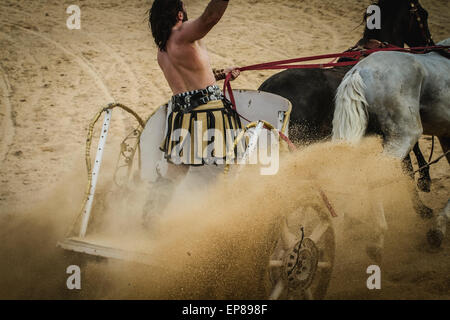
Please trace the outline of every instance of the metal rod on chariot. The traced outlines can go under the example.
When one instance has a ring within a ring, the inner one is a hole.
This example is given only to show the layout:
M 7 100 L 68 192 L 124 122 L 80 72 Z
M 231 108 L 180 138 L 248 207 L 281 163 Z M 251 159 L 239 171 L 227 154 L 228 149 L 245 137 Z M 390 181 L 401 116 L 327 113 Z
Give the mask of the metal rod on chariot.
M 80 233 L 79 235 L 81 238 L 85 236 L 91 213 L 99 172 L 103 156 L 104 149 L 109 129 L 110 122 L 112 114 L 112 109 L 106 109 L 105 112 L 106 112 L 100 135 L 95 161 L 91 175 L 91 183 L 87 200 L 83 209 L 82 213 L 82 217 Z

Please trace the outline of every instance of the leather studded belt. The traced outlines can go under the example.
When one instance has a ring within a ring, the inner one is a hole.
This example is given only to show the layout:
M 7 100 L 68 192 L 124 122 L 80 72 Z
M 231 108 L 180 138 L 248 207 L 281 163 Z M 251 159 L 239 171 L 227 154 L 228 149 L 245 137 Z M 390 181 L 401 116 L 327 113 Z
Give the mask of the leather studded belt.
M 182 93 L 172 96 L 172 105 L 173 111 L 187 113 L 199 106 L 206 104 L 211 101 L 222 100 L 224 99 L 221 89 L 216 85 L 206 87 L 205 89 L 196 90 Z

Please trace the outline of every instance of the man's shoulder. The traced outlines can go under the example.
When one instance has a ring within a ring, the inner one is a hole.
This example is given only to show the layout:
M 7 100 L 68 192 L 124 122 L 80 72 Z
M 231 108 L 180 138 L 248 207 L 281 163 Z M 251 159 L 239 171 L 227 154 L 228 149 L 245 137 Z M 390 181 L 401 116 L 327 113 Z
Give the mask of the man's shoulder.
M 172 51 L 174 50 L 177 51 L 190 48 L 198 42 L 200 42 L 200 40 L 193 41 L 190 41 L 184 37 L 182 30 L 178 29 L 177 30 L 173 30 L 171 35 L 168 41 L 168 47 L 172 48 L 171 52 Z
M 173 27 L 172 30 L 171 34 L 171 38 L 173 37 L 175 41 L 182 43 L 185 42 L 185 33 L 189 31 L 189 27 L 193 24 L 193 21 L 186 21 L 179 26 Z

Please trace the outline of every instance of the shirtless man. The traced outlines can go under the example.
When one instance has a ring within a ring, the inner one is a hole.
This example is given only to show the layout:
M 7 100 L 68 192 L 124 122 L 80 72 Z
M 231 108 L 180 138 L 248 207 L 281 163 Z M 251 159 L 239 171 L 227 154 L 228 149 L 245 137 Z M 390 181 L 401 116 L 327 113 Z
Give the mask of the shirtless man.
M 168 105 L 165 137 L 161 147 L 169 164 L 168 174 L 153 187 L 149 195 L 144 215 L 145 225 L 155 225 L 155 214 L 161 214 L 171 203 L 180 206 L 180 201 L 187 201 L 193 197 L 182 196 L 193 191 L 205 192 L 209 184 L 215 181 L 214 177 L 224 171 L 222 165 L 226 157 L 226 146 L 234 143 L 234 136 L 227 136 L 225 131 L 241 129 L 239 117 L 229 101 L 224 97 L 215 81 L 225 79 L 227 73 L 232 72 L 232 80 L 239 75 L 239 70 L 232 68 L 217 70 L 212 70 L 207 50 L 201 41 L 220 20 L 229 4 L 227 0 L 211 0 L 202 15 L 194 20 L 188 20 L 185 6 L 181 0 L 155 0 L 150 11 L 150 25 L 153 37 L 158 47 L 158 62 L 173 93 Z M 181 182 L 175 185 L 174 180 L 183 178 Z
M 173 93 L 169 106 L 167 123 L 168 127 L 166 137 L 162 144 L 161 148 L 164 152 L 168 161 L 175 164 L 198 165 L 215 163 L 222 164 L 226 154 L 226 145 L 233 142 L 226 138 L 225 130 L 237 130 L 241 128 L 239 117 L 216 84 L 216 80 L 223 80 L 228 72 L 232 72 L 232 79 L 239 75 L 239 70 L 232 68 L 217 71 L 211 68 L 210 61 L 206 48 L 201 40 L 219 21 L 223 15 L 228 5 L 228 0 L 211 0 L 202 15 L 194 20 L 188 20 L 185 6 L 181 0 L 155 0 L 150 11 L 150 25 L 155 42 L 158 47 L 158 62 Z M 216 130 L 223 137 L 216 136 L 205 141 L 204 137 L 209 134 L 204 132 L 209 129 Z M 176 131 L 185 130 L 189 138 Z M 201 122 L 200 129 L 198 125 L 194 128 L 194 122 Z M 206 145 L 210 149 L 205 153 Z M 185 149 L 188 144 L 189 148 Z

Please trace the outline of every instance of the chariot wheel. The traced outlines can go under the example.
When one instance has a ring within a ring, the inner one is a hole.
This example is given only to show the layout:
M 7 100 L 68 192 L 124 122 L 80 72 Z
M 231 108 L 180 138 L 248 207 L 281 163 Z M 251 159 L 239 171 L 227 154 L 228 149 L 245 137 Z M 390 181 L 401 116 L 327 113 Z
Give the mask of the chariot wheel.
M 300 207 L 293 212 L 283 217 L 279 224 L 278 240 L 276 240 L 267 265 L 265 279 L 267 297 L 272 300 L 299 300 L 324 299 L 329 285 L 334 264 L 335 248 L 335 236 L 330 214 L 322 205 L 313 204 Z

